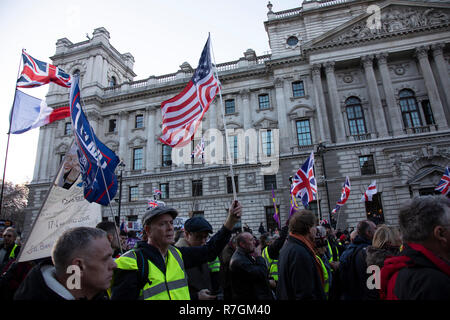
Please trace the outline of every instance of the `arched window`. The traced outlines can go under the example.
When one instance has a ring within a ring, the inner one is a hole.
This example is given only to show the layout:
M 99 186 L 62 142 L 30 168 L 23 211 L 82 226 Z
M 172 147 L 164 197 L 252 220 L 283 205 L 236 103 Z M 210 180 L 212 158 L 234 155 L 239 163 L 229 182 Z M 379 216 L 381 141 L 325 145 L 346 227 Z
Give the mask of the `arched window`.
M 350 131 L 350 135 L 355 136 L 362 135 L 367 133 L 364 117 L 364 115 L 360 99 L 356 97 L 350 97 L 345 101 L 347 117 Z
M 422 123 L 414 91 L 408 89 L 404 89 L 399 92 L 399 99 L 402 115 L 402 117 L 405 128 L 421 127 Z

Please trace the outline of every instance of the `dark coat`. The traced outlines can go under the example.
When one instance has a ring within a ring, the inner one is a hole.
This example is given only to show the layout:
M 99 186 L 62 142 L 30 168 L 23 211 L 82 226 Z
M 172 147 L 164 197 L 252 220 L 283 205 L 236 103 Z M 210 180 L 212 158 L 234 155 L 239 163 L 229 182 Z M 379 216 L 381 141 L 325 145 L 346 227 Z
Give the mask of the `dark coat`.
M 382 299 L 391 300 L 450 300 L 450 266 L 449 264 L 421 245 L 412 243 L 404 244 L 404 249 L 398 256 L 385 259 L 384 266 L 381 270 L 381 286 L 380 295 Z
M 370 240 L 358 235 L 343 253 L 340 259 L 339 274 L 341 282 L 340 282 L 342 293 L 342 300 L 362 300 L 367 299 L 368 288 L 367 287 L 367 280 L 369 276 L 367 273 L 366 254 L 366 248 L 372 244 Z
M 246 253 L 240 248 L 238 247 L 231 258 L 230 265 L 231 278 L 232 294 L 232 298 L 236 300 L 272 300 L 273 298 L 268 281 L 268 271 L 267 266 L 263 257 L 259 256 L 255 258 Z
M 223 226 L 204 246 L 194 247 L 182 247 L 178 248 L 182 256 L 185 269 L 197 266 L 209 261 L 213 261 L 220 253 L 228 242 L 231 236 L 231 232 Z M 113 283 L 111 289 L 111 300 L 138 300 L 141 288 L 139 282 L 139 274 L 137 270 L 124 270 L 116 268 L 114 272 Z M 149 260 L 165 274 L 166 272 L 166 267 L 164 259 L 159 250 L 159 249 L 143 241 L 137 243 L 138 248 L 142 250 L 144 257 Z
M 326 300 L 326 297 L 320 276 L 317 269 L 315 259 L 315 254 L 301 241 L 293 237 L 289 236 L 285 244 L 280 252 L 278 269 L 279 277 L 277 285 L 277 298 L 281 300 Z

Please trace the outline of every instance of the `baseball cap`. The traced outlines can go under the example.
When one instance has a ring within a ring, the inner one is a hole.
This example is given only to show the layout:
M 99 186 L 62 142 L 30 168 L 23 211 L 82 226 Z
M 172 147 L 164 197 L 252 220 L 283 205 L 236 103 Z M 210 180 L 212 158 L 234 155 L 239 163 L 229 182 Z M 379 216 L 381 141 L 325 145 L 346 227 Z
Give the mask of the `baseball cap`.
M 189 219 L 184 223 L 184 227 L 185 231 L 190 232 L 199 232 L 208 231 L 208 233 L 212 233 L 212 227 L 208 221 L 204 218 L 200 216 L 196 216 Z
M 163 214 L 170 214 L 174 220 L 178 214 L 178 213 L 175 208 L 167 207 L 164 205 L 159 205 L 161 206 L 147 208 L 142 219 L 142 225 L 144 226 L 149 223 L 152 219 Z

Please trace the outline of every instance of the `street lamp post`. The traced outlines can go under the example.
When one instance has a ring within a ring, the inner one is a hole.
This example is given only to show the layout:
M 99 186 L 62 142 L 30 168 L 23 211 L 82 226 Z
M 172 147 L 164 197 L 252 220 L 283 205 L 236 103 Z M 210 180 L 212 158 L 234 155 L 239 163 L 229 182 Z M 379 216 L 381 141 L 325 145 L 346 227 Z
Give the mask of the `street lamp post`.
M 324 154 L 326 151 L 326 147 L 325 145 L 321 140 L 317 148 L 317 152 L 321 158 L 323 169 L 323 174 L 325 185 L 327 199 L 328 213 L 328 220 L 331 226 L 330 200 L 329 197 L 329 193 L 327 180 L 326 167 L 324 158 Z
M 117 224 L 120 225 L 121 208 L 122 190 L 123 172 L 125 165 L 122 159 L 118 165 L 119 169 L 119 190 L 118 209 L 118 214 L 117 218 L 118 218 Z

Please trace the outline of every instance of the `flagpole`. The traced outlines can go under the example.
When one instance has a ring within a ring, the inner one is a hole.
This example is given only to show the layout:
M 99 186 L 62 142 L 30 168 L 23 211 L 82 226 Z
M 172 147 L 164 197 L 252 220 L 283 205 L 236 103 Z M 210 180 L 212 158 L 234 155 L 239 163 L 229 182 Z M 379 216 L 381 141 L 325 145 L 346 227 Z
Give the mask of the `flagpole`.
M 19 76 L 21 68 L 22 58 L 22 53 L 20 56 L 18 71 L 16 79 L 15 91 L 14 96 L 13 102 L 10 115 L 9 128 L 7 134 L 8 135 L 6 148 L 4 166 L 2 181 L 2 185 L 0 195 L 0 217 L 2 217 L 3 211 L 3 201 L 4 189 L 6 172 L 7 160 L 9 149 L 10 136 L 11 122 L 13 118 L 15 102 L 16 101 L 17 85 L 17 80 Z
M 219 96 L 220 100 L 221 110 L 224 126 L 226 145 L 226 151 L 228 158 L 230 169 L 231 179 L 232 183 L 233 195 L 234 200 L 237 200 L 235 181 L 234 180 L 233 163 L 229 149 L 229 140 L 227 132 L 227 128 L 226 117 L 225 117 L 223 101 L 221 89 L 221 84 L 219 80 L 213 48 L 211 42 L 211 38 L 209 34 L 210 43 L 210 47 L 211 49 L 214 62 L 214 69 L 216 76 L 217 79 L 219 83 Z
M 317 185 L 317 193 L 316 191 L 317 196 L 318 212 L 319 216 L 319 220 L 322 220 L 322 215 L 320 206 L 319 191 L 319 187 L 318 182 Z M 313 166 L 313 173 L 315 178 L 317 177 L 315 173 L 315 164 Z M 314 157 L 315 159 L 314 151 L 312 152 Z M 315 161 L 313 162 L 315 163 Z M 317 182 L 317 178 L 316 181 Z

